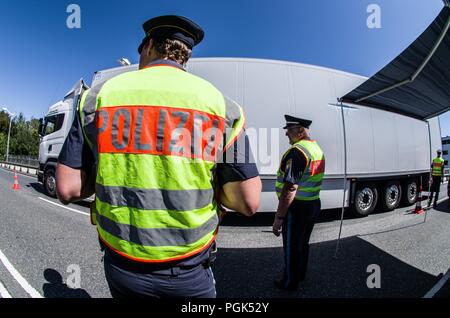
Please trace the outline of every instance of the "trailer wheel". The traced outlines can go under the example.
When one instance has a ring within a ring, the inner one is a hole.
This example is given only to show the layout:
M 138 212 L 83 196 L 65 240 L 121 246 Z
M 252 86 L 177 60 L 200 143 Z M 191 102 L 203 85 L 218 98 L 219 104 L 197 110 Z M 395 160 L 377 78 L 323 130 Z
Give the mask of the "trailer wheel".
M 44 173 L 44 178 L 43 182 L 45 191 L 48 196 L 56 198 L 56 177 L 54 168 L 47 168 Z
M 404 189 L 405 190 L 403 194 L 403 204 L 407 205 L 408 206 L 412 205 L 417 202 L 419 188 L 417 180 L 413 179 L 412 179 L 406 182 Z
M 357 187 L 355 194 L 354 203 L 352 207 L 352 211 L 355 216 L 359 217 L 363 217 L 367 216 L 372 213 L 375 208 L 377 204 L 378 198 L 378 192 L 375 186 L 371 184 L 362 184 Z
M 399 205 L 401 201 L 402 195 L 402 189 L 400 183 L 396 181 L 392 181 L 387 183 L 382 186 L 382 194 L 380 202 L 381 208 L 384 211 L 391 211 L 397 208 Z

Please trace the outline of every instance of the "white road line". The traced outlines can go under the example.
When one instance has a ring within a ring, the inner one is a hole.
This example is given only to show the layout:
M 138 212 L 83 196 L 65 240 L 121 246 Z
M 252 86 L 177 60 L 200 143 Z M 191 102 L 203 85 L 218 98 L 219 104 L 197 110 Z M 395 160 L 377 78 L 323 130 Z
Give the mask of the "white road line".
M 21 176 L 35 180 L 37 183 L 37 176 L 33 176 L 27 175 L 23 173 L 16 171 L 11 170 L 3 168 L 4 167 L 0 167 L 3 171 L 7 172 L 12 174 L 17 173 L 18 176 Z
M 74 212 L 85 215 L 90 216 L 90 214 L 88 213 L 79 211 L 75 209 L 70 208 L 60 204 L 54 202 L 43 198 L 41 197 L 37 197 L 40 199 L 44 201 L 57 206 L 71 211 Z
M 431 290 L 427 292 L 427 294 L 422 298 L 433 298 L 436 293 L 441 289 L 450 277 L 450 268 L 445 275 L 435 284 Z
M 3 298 L 12 298 L 11 294 L 8 292 L 0 280 L 0 297 Z
M 29 295 L 33 298 L 43 298 L 25 279 L 14 267 L 9 261 L 0 249 L 0 260 L 4 265 L 9 272 L 13 277 Z

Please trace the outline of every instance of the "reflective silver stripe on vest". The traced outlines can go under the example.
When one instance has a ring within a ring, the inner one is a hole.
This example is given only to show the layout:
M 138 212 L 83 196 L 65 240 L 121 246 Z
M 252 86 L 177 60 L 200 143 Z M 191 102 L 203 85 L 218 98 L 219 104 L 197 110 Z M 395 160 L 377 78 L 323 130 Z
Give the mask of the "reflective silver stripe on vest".
M 304 182 L 300 181 L 299 186 L 300 187 L 306 187 L 311 188 L 316 187 L 322 185 L 322 181 L 310 182 Z M 277 182 L 285 184 L 284 183 L 284 177 L 277 177 Z
M 245 154 L 245 138 L 237 141 L 237 147 L 233 144 L 229 146 L 225 153 L 223 153 L 224 148 L 230 140 L 229 141 L 229 136 L 233 135 L 233 129 L 235 122 L 239 120 L 241 116 L 240 106 L 236 102 L 229 98 L 223 95 L 225 103 L 225 125 L 222 138 L 222 142 L 218 149 L 216 157 L 219 163 L 242 163 L 242 154 Z M 253 160 L 253 155 L 251 154 Z
M 95 156 L 97 156 L 97 131 L 95 118 L 96 114 L 97 102 L 97 98 L 100 91 L 106 81 L 93 87 L 89 90 L 84 102 L 82 111 L 83 115 L 82 126 L 84 132 L 92 145 L 94 149 L 92 149 Z
M 300 189 L 302 187 L 313 188 L 319 186 L 323 185 L 322 184 L 322 181 L 318 181 L 314 182 L 300 182 L 299 185 Z
M 212 203 L 214 194 L 213 189 L 177 190 L 153 189 L 144 189 L 115 186 L 105 186 L 98 184 L 96 186 L 96 195 L 100 201 L 107 203 L 113 206 L 135 208 L 145 210 L 164 210 L 187 211 L 203 208 Z
M 319 195 L 319 191 L 309 192 L 301 191 L 297 191 L 296 196 L 297 197 L 303 197 L 308 198 L 313 197 Z
M 117 223 L 99 214 L 97 216 L 97 223 L 103 230 L 120 239 L 143 246 L 180 246 L 195 243 L 209 233 L 210 233 L 216 229 L 218 224 L 218 217 L 216 213 L 204 224 L 199 227 L 190 229 L 160 228 L 138 228 L 132 225 Z
M 301 191 L 297 191 L 295 195 L 295 198 L 301 198 L 301 197 L 305 198 L 309 198 L 314 197 L 319 195 L 320 191 L 308 192 Z M 278 188 L 276 189 L 276 193 L 281 193 L 282 191 L 282 189 Z
M 224 96 L 226 111 L 225 129 L 226 128 L 232 128 L 234 125 L 235 120 L 239 120 L 241 116 L 240 107 L 236 102 L 229 98 L 225 96 Z

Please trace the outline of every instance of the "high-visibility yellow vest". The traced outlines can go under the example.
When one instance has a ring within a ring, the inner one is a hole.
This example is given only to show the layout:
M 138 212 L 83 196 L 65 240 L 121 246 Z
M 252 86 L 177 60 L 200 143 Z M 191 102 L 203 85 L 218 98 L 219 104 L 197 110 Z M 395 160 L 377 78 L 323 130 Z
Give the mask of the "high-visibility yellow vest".
M 444 161 L 442 158 L 438 157 L 437 157 L 433 159 L 432 166 L 432 176 L 442 176 L 442 168 L 444 165 Z
M 197 254 L 208 247 L 214 240 L 218 230 L 218 207 L 214 199 L 213 178 L 212 171 L 223 151 L 230 147 L 244 129 L 244 118 L 242 108 L 232 101 L 226 98 L 210 83 L 183 70 L 166 65 L 157 65 L 141 70 L 122 74 L 83 93 L 79 107 L 83 132 L 95 155 L 97 164 L 95 217 L 100 238 L 110 248 L 125 257 L 142 262 L 166 262 L 178 260 Z
M 325 158 L 323 153 L 316 141 L 310 140 L 301 140 L 293 145 L 283 156 L 283 160 L 290 151 L 301 151 L 307 159 L 307 163 L 302 175 L 298 183 L 298 187 L 295 198 L 296 200 L 305 201 L 310 201 L 320 199 L 320 192 L 325 169 Z M 279 197 L 284 184 L 285 172 L 281 164 L 277 174 L 276 189 L 277 196 Z

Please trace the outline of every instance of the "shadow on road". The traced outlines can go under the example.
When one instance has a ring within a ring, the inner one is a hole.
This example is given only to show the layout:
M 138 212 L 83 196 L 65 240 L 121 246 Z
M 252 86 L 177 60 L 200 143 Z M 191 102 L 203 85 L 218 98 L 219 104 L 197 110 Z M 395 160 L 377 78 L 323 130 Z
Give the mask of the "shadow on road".
M 43 286 L 44 297 L 47 298 L 92 298 L 84 289 L 74 289 L 70 288 L 65 284 L 63 283 L 63 279 L 60 273 L 56 270 L 47 268 L 43 273 L 44 277 L 48 283 L 45 283 Z
M 350 237 L 341 240 L 338 258 L 334 259 L 336 240 L 318 243 L 311 245 L 308 275 L 298 291 L 292 292 L 279 291 L 273 285 L 273 280 L 283 269 L 283 254 L 281 248 L 250 248 L 234 249 L 224 248 L 220 249 L 216 261 L 213 266 L 218 297 L 251 298 L 264 297 L 273 298 L 284 297 L 288 298 L 307 297 L 336 297 L 340 298 L 355 297 L 423 297 L 437 280 L 435 276 L 431 275 L 405 263 L 364 240 L 358 237 Z M 368 273 L 366 268 L 373 263 L 379 265 L 381 270 L 381 289 L 368 289 L 367 281 L 372 272 Z
M 26 187 L 32 187 L 35 191 L 40 193 L 46 195 L 44 188 L 42 184 L 38 182 L 31 182 L 27 184 Z
M 275 212 L 260 212 L 251 217 L 247 217 L 235 212 L 231 212 L 226 214 L 221 224 L 223 226 L 240 226 L 244 227 L 253 226 L 270 226 L 273 224 Z M 328 209 L 326 210 L 322 210 L 316 223 L 324 223 L 339 220 L 341 219 L 341 209 Z M 354 219 L 358 217 L 354 217 L 347 208 L 344 213 L 344 220 Z
M 450 213 L 450 201 L 448 197 L 447 199 L 438 204 L 436 208 L 434 208 L 434 210 L 439 212 Z

